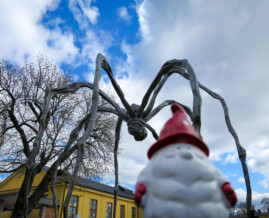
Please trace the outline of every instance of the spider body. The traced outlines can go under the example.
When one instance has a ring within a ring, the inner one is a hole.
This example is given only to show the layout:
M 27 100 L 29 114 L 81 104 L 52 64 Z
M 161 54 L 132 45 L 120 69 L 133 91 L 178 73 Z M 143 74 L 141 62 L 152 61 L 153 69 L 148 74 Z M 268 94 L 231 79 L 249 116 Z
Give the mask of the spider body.
M 145 123 L 142 118 L 138 116 L 138 113 L 140 106 L 136 104 L 132 104 L 131 107 L 134 113 L 134 116 L 129 116 L 129 120 L 127 122 L 128 130 L 129 134 L 133 135 L 136 141 L 142 141 L 147 137 L 147 133 L 145 125 Z

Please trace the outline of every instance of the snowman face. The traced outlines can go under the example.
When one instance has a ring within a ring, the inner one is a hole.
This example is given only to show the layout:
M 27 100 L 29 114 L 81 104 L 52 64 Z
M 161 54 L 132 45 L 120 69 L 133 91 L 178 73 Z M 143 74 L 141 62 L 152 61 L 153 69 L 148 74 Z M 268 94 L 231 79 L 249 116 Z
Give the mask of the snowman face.
M 186 160 L 190 160 L 194 158 L 204 159 L 207 158 L 206 156 L 201 150 L 194 146 L 186 144 L 185 144 L 180 143 L 176 144 L 163 148 L 164 157 L 167 158 L 173 158 L 177 156 L 178 155 L 182 158 Z
M 186 177 L 186 173 L 188 177 L 193 177 L 194 181 L 198 177 L 204 175 L 208 175 L 209 171 L 213 170 L 212 166 L 213 166 L 205 154 L 198 148 L 192 145 L 184 143 L 176 143 L 171 145 L 164 147 L 154 154 L 151 160 L 151 167 L 153 175 L 157 178 L 165 178 L 179 176 Z

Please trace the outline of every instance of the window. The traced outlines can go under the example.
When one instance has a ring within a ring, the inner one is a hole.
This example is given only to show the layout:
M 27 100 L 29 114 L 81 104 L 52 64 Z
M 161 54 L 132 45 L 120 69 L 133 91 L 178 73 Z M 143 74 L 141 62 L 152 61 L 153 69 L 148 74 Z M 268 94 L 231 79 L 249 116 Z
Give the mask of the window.
M 132 207 L 132 218 L 136 218 L 136 208 L 134 207 Z
M 120 218 L 125 218 L 125 207 L 126 206 L 122 205 L 120 207 Z
M 112 203 L 109 203 L 108 201 L 107 205 L 107 209 L 106 218 L 112 218 Z
M 97 200 L 91 199 L 90 212 L 90 218 L 96 218 L 97 217 L 96 213 L 97 215 Z
M 78 204 L 78 196 L 71 196 L 69 206 L 69 211 L 68 216 L 71 218 L 75 215 L 77 214 Z

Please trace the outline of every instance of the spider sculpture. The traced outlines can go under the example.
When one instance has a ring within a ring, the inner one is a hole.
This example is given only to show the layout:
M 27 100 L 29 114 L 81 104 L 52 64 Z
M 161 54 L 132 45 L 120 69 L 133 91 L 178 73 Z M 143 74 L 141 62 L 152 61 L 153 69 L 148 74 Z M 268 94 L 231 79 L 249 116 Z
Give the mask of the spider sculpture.
M 167 100 L 155 108 L 154 107 L 155 100 L 159 92 L 171 74 L 178 73 L 183 76 L 187 78 L 191 81 L 191 87 L 193 91 L 194 96 L 194 100 L 193 102 L 194 106 L 193 113 L 190 108 L 186 106 L 181 104 L 184 108 L 190 117 L 197 132 L 200 136 L 200 127 L 201 123 L 200 121 L 201 99 L 197 82 L 196 77 L 192 69 L 187 60 L 172 60 L 165 63 L 148 89 L 142 101 L 141 105 L 134 104 L 130 105 L 126 100 L 122 91 L 113 76 L 112 70 L 104 56 L 103 57 L 100 53 L 97 57 L 96 65 L 96 73 L 100 72 L 102 67 L 107 73 L 115 90 L 119 97 L 125 109 L 119 107 L 115 102 L 112 103 L 110 98 L 109 101 L 115 110 L 112 111 L 107 108 L 99 108 L 99 110 L 104 111 L 109 111 L 115 114 L 127 123 L 129 133 L 134 136 L 135 140 L 140 141 L 144 140 L 147 136 L 146 128 L 151 131 L 155 139 L 158 139 L 158 136 L 155 131 L 147 122 L 157 114 L 161 110 L 165 107 L 177 101 L 172 100 Z M 107 101 L 109 97 L 102 92 L 101 94 Z
M 96 77 L 94 81 L 94 88 L 99 90 L 97 79 L 99 82 L 101 75 L 101 67 L 105 70 L 108 75 L 111 82 L 125 109 L 120 108 L 118 105 L 102 92 L 100 93 L 102 97 L 109 101 L 114 109 L 103 108 L 99 107 L 98 110 L 112 112 L 118 116 L 118 121 L 116 129 L 116 134 L 114 154 L 115 176 L 114 208 L 114 218 L 116 215 L 116 207 L 118 184 L 118 171 L 117 152 L 122 120 L 127 121 L 128 131 L 137 141 L 143 140 L 147 137 L 147 133 L 146 129 L 150 130 L 156 141 L 159 137 L 155 131 L 147 122 L 165 107 L 175 102 L 174 100 L 166 100 L 156 107 L 154 109 L 154 103 L 159 92 L 167 80 L 172 74 L 176 73 L 189 80 L 193 95 L 193 108 L 192 110 L 188 107 L 179 103 L 185 110 L 192 122 L 195 130 L 200 137 L 202 137 L 200 133 L 201 121 L 201 109 L 202 101 L 200 93 L 200 88 L 202 89 L 214 98 L 220 101 L 224 111 L 226 124 L 235 141 L 238 153 L 242 166 L 245 178 L 247 191 L 247 203 L 248 211 L 250 211 L 251 201 L 251 189 L 249 176 L 246 162 L 246 152 L 240 143 L 237 135 L 231 124 L 228 111 L 228 108 L 224 99 L 220 96 L 198 82 L 195 74 L 191 66 L 186 59 L 180 60 L 176 60 L 176 59 L 168 61 L 164 64 L 151 84 L 145 94 L 140 105 L 133 104 L 131 105 L 127 102 L 121 89 L 114 78 L 111 68 L 105 57 L 98 53 L 96 61 Z
M 186 79 L 189 80 L 193 95 L 193 105 L 192 110 L 188 107 L 179 103 L 184 108 L 190 119 L 199 137 L 201 137 L 200 131 L 201 123 L 201 110 L 202 100 L 200 94 L 200 88 L 206 92 L 211 96 L 221 102 L 224 112 L 226 124 L 235 141 L 238 153 L 242 166 L 245 178 L 247 191 L 247 207 L 249 212 L 251 208 L 251 190 L 249 176 L 246 161 L 246 154 L 245 150 L 240 143 L 237 135 L 231 124 L 227 106 L 225 100 L 220 96 L 197 81 L 196 76 L 191 66 L 186 59 L 180 60 L 176 60 L 176 59 L 168 61 L 163 65 L 146 92 L 140 105 L 132 104 L 130 105 L 126 100 L 123 92 L 114 77 L 110 66 L 107 60 L 102 54 L 98 54 L 96 60 L 96 67 L 94 80 L 93 84 L 82 82 L 76 82 L 65 87 L 55 89 L 55 92 L 60 93 L 74 92 L 80 88 L 87 87 L 93 90 L 91 113 L 87 127 L 85 131 L 85 137 L 83 137 L 79 144 L 79 153 L 86 150 L 81 147 L 84 143 L 86 139 L 90 134 L 93 128 L 95 121 L 96 114 L 98 111 L 112 113 L 118 116 L 118 120 L 116 128 L 114 154 L 115 177 L 114 206 L 113 215 L 115 218 L 116 212 L 116 208 L 118 188 L 118 168 L 117 153 L 120 135 L 122 121 L 126 121 L 128 128 L 128 132 L 138 141 L 144 140 L 147 136 L 147 129 L 151 132 L 153 136 L 157 141 L 158 135 L 155 131 L 147 122 L 166 106 L 170 105 L 177 101 L 171 100 L 166 100 L 156 107 L 154 108 L 155 101 L 158 94 L 165 83 L 170 76 L 175 73 L 180 75 Z M 113 86 L 122 103 L 124 108 L 119 107 L 119 105 L 99 89 L 99 82 L 102 74 L 101 72 L 102 68 L 106 71 Z M 113 107 L 102 107 L 98 105 L 99 96 L 100 96 L 109 103 Z

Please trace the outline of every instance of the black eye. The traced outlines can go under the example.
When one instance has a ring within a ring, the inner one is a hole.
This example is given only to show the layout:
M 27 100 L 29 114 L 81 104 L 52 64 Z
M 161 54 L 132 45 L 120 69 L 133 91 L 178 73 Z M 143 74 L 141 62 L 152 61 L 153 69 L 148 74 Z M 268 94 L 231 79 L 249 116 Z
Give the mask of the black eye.
M 182 147 L 177 147 L 177 149 L 180 149 Z

